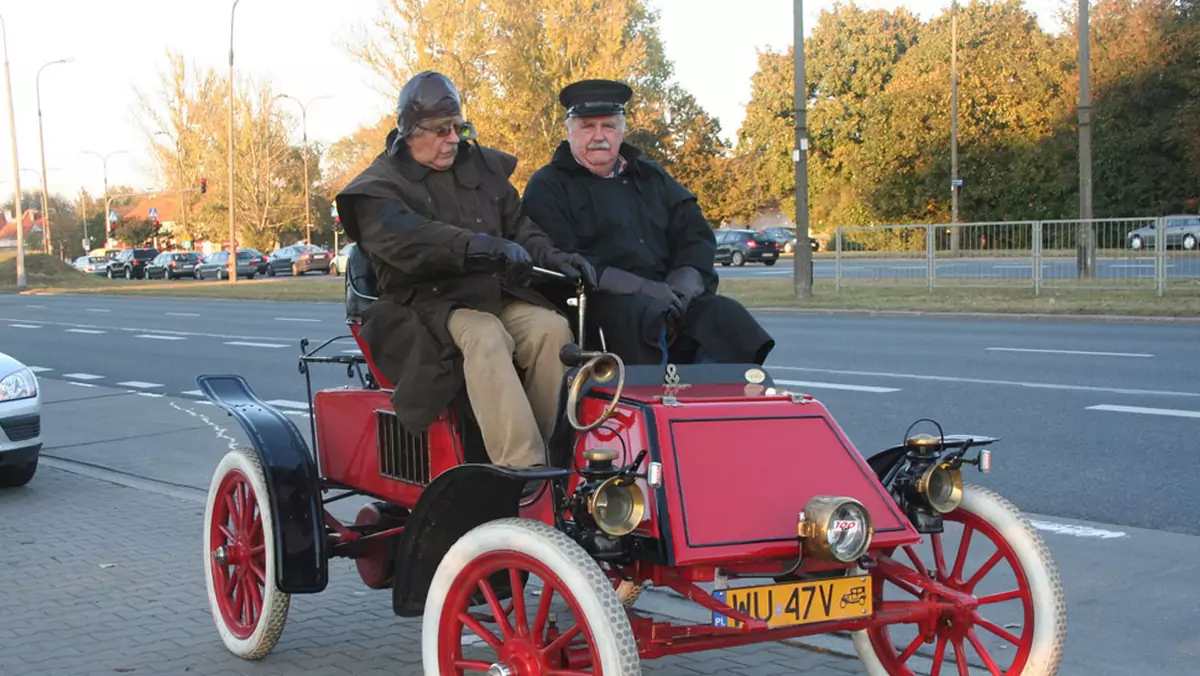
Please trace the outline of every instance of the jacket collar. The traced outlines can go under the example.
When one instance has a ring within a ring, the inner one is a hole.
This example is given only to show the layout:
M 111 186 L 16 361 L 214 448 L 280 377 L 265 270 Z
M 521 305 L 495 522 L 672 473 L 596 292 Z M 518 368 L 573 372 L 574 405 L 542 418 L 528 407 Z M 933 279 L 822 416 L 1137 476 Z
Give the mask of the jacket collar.
M 477 151 L 468 140 L 459 143 L 459 150 L 454 163 L 449 171 L 453 173 L 457 181 L 466 188 L 477 188 L 482 182 L 483 178 L 477 161 L 473 161 L 473 156 Z M 400 144 L 393 158 L 402 176 L 410 182 L 419 183 L 424 181 L 433 170 L 429 167 L 414 160 L 408 151 L 407 144 Z
M 596 176 L 593 172 L 578 162 L 571 152 L 569 141 L 562 141 L 554 153 L 551 164 L 563 170 L 570 172 Z M 641 174 L 640 160 L 642 153 L 638 148 L 623 142 L 619 150 L 619 155 L 628 162 L 625 173 Z

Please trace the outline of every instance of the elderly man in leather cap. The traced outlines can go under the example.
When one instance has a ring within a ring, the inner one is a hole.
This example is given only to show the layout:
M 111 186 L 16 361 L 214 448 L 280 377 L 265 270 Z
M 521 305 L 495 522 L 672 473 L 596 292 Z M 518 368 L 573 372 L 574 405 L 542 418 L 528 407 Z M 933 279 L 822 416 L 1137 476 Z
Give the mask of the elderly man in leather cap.
M 465 388 L 489 457 L 497 466 L 520 467 L 546 463 L 545 444 L 553 429 L 564 370 L 558 351 L 573 339 L 568 321 L 549 301 L 528 286 L 534 264 L 594 283 L 594 271 L 583 257 L 558 251 L 546 234 L 522 213 L 518 191 L 509 181 L 517 158 L 473 141 L 474 132 L 462 117 L 458 91 L 446 76 L 428 70 L 413 77 L 399 94 L 397 128 L 388 135 L 386 149 L 335 197 L 346 232 L 370 258 L 378 279 L 379 298 L 364 310 L 362 333 L 376 365 L 395 385 L 393 401 L 400 424 L 410 432 L 422 432 Z
M 569 85 L 560 92 L 560 102 L 567 110 L 567 140 L 560 144 L 549 163 L 533 174 L 524 194 L 525 211 L 565 251 L 580 253 L 592 263 L 598 276 L 598 292 L 589 297 L 589 317 L 603 330 L 608 347 L 630 363 L 664 363 L 669 360 L 685 363 L 764 363 L 775 342 L 737 300 L 717 295 L 718 281 L 714 266 L 715 239 L 694 195 L 636 148 L 624 142 L 624 106 L 633 93 L 626 84 L 604 80 L 586 80 Z

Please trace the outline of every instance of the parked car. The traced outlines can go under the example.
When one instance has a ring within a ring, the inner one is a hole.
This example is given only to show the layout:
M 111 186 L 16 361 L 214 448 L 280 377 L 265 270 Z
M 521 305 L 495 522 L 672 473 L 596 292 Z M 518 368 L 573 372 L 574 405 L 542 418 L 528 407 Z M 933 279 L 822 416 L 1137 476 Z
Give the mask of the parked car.
M 345 270 L 350 250 L 355 246 L 353 242 L 344 246 L 330 264 L 330 270 L 333 275 L 341 275 Z
M 42 444 L 41 437 L 41 402 L 37 378 L 33 372 L 20 361 L 4 353 L 0 353 L 0 488 L 9 488 L 23 486 L 31 480 L 36 472 Z
M 1194 251 L 1200 248 L 1200 215 L 1192 215 L 1183 214 L 1164 217 L 1165 248 L 1179 248 Z M 1155 246 L 1156 234 L 1156 224 L 1151 224 L 1127 233 L 1126 239 L 1129 248 L 1136 250 Z
M 725 266 L 741 266 L 748 262 L 759 262 L 772 267 L 778 259 L 779 249 L 774 239 L 756 230 L 719 230 L 714 233 L 716 241 L 716 252 L 715 261 Z
M 160 278 L 173 280 L 183 277 L 193 278 L 196 265 L 200 263 L 200 256 L 193 252 L 167 252 L 159 255 L 145 266 L 145 278 L 150 279 Z
M 212 253 L 194 267 L 194 277 L 201 280 L 212 278 L 223 280 L 228 279 L 229 250 L 223 250 Z M 236 255 L 236 268 L 238 277 L 244 277 L 251 280 L 257 275 L 260 257 L 246 250 L 239 250 Z
M 89 256 L 82 256 L 75 259 L 72 264 L 75 269 L 88 274 L 105 275 L 108 268 L 109 258 L 105 256 L 95 255 Z
M 108 264 L 106 274 L 109 279 L 123 278 L 128 279 L 142 279 L 145 275 L 145 266 L 161 253 L 155 248 L 134 248 L 120 251 Z
M 293 275 L 298 276 L 307 272 L 321 271 L 329 275 L 332 255 L 321 247 L 302 243 L 278 249 L 269 256 L 266 274 L 272 276 L 285 272 L 289 272 Z
M 784 253 L 793 253 L 797 235 L 794 228 L 778 227 L 774 227 L 764 228 L 761 232 L 775 240 L 780 249 Z M 809 240 L 811 250 L 815 252 L 819 250 L 820 244 L 816 238 L 810 237 Z
M 259 250 L 251 248 L 244 248 L 239 250 L 245 252 L 246 252 L 256 259 L 257 274 L 266 275 L 269 258 Z

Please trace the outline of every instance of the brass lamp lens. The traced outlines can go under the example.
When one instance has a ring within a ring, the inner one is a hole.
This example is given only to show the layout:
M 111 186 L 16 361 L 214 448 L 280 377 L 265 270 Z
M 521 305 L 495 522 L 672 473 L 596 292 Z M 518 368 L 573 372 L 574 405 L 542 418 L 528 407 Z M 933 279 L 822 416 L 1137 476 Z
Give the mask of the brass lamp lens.
M 956 470 L 951 470 L 941 467 L 934 467 L 926 475 L 923 482 L 924 491 L 931 507 L 936 510 L 943 513 L 952 511 L 960 504 L 962 497 L 962 484 L 961 473 Z
M 635 484 L 617 485 L 610 480 L 602 485 L 593 496 L 591 508 L 592 515 L 600 529 L 611 535 L 620 536 L 632 532 L 641 521 L 645 511 L 645 499 L 641 491 Z

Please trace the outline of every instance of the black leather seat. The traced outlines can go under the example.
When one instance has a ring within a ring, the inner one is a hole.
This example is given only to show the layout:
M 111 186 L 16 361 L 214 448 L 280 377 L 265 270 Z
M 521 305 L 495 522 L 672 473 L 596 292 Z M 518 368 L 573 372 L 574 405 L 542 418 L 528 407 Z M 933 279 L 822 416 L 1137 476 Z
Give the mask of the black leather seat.
M 346 282 L 346 312 L 348 321 L 361 322 L 362 314 L 370 303 L 378 297 L 377 280 L 370 258 L 356 243 L 350 247 L 347 257 L 345 276 Z

